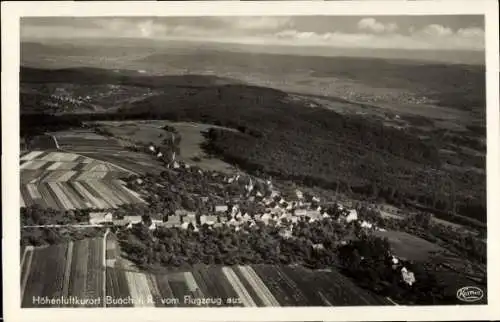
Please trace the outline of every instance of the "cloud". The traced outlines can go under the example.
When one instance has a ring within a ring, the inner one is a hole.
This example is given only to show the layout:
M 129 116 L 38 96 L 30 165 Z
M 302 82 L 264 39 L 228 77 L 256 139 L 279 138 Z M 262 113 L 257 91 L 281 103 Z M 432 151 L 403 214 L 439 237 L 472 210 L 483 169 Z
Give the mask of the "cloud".
M 470 27 L 472 28 L 462 28 L 457 31 L 457 35 L 468 38 L 480 38 L 484 39 L 485 36 L 484 31 L 483 29 L 475 27 Z
M 94 26 L 100 29 L 101 34 L 116 37 L 132 37 L 153 38 L 165 36 L 168 30 L 168 27 L 160 22 L 150 19 L 133 20 L 121 18 L 116 18 L 112 19 L 106 18 L 93 21 Z M 86 29 L 91 30 L 91 25 Z
M 163 40 L 169 39 L 236 43 L 245 44 L 271 44 L 295 46 L 320 46 L 346 48 L 357 48 L 406 49 L 415 50 L 419 49 L 442 50 L 484 50 L 484 30 L 477 27 L 465 27 L 455 30 L 440 24 L 431 24 L 408 27 L 404 31 L 399 29 L 397 24 L 390 22 L 384 23 L 373 18 L 364 18 L 354 23 L 355 28 L 348 32 L 338 29 L 328 30 L 328 26 L 322 29 L 303 29 L 296 25 L 293 17 L 237 17 L 173 18 L 165 19 L 154 17 L 144 18 L 95 18 L 73 23 L 70 19 L 52 25 L 49 21 L 38 21 L 35 25 L 24 24 L 21 29 L 23 39 L 42 38 L 104 37 L 130 37 Z
M 393 23 L 389 23 L 385 24 L 377 21 L 376 19 L 372 18 L 364 18 L 359 21 L 357 25 L 360 30 L 378 33 L 382 33 L 385 32 L 390 33 L 395 32 L 398 28 L 397 24 Z
M 275 30 L 285 28 L 289 28 L 293 27 L 293 20 L 289 17 L 267 17 L 220 17 L 214 18 L 231 28 L 243 30 Z
M 440 37 L 449 36 L 453 34 L 453 30 L 450 28 L 437 24 L 431 24 L 418 31 L 419 34 L 421 34 L 433 37 Z
M 394 32 L 394 27 L 380 26 L 378 22 L 364 19 L 360 22 L 364 29 L 368 29 L 373 32 L 350 33 L 336 32 L 318 33 L 306 32 L 290 29 L 276 33 L 275 37 L 281 41 L 293 42 L 298 45 L 307 45 L 328 46 L 346 48 L 369 48 L 418 50 L 422 49 L 433 50 L 484 50 L 484 31 L 480 28 L 463 28 L 455 32 L 450 28 L 435 24 L 427 25 L 420 29 L 410 28 L 408 34 Z
M 474 50 L 484 50 L 485 44 L 485 37 L 483 29 L 475 27 L 465 28 L 461 28 L 455 31 L 448 27 L 437 24 L 430 24 L 418 30 L 414 29 L 409 31 L 412 38 L 426 43 L 433 48 L 442 49 Z

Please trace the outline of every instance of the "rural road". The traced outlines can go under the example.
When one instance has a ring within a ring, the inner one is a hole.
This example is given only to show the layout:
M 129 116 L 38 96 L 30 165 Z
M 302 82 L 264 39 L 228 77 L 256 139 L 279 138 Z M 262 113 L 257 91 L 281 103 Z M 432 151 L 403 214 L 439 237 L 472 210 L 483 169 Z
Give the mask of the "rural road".
M 53 135 L 50 136 L 53 138 L 53 139 L 57 149 L 58 149 L 59 151 L 60 147 L 58 143 L 57 138 Z
M 20 227 L 22 228 L 58 228 L 67 227 L 80 228 L 99 227 L 103 227 L 103 225 L 95 224 L 67 224 L 65 225 L 28 225 Z
M 103 241 L 103 258 L 102 260 L 103 268 L 102 272 L 103 276 L 102 290 L 103 298 L 104 300 L 106 297 L 106 249 L 107 235 L 109 234 L 110 230 L 111 229 L 107 228 L 105 234 L 104 232 Z M 103 307 L 106 307 L 106 301 L 103 301 Z
M 386 298 L 387 300 L 393 304 L 397 306 L 400 305 L 398 303 L 394 302 L 391 298 L 387 297 Z

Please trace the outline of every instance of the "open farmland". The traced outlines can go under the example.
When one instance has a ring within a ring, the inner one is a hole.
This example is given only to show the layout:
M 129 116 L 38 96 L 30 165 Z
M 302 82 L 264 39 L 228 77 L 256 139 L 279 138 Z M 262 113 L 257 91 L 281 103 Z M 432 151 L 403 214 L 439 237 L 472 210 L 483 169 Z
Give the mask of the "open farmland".
M 131 305 L 138 306 L 176 307 L 221 306 L 258 307 L 295 306 L 331 306 L 354 305 L 390 305 L 390 302 L 356 286 L 349 280 L 335 271 L 315 271 L 300 267 L 265 265 L 237 266 L 196 265 L 188 271 L 176 270 L 162 274 L 155 274 L 124 270 L 117 268 L 107 268 L 107 277 L 106 294 L 118 298 L 125 298 L 129 296 L 138 300 Z M 210 303 L 199 302 L 205 298 L 217 299 Z M 140 301 L 148 298 L 153 298 L 153 301 Z M 117 304 L 112 306 L 128 306 Z
M 120 248 L 114 235 L 109 233 L 106 244 L 106 294 L 115 298 L 153 298 L 153 303 L 141 302 L 122 304 L 118 303 L 110 306 L 148 306 L 153 305 L 159 307 L 227 306 L 254 307 L 291 306 L 331 306 L 354 305 L 391 305 L 388 301 L 356 286 L 353 282 L 334 270 L 313 270 L 297 266 L 271 265 L 245 265 L 231 266 L 196 264 L 188 268 L 163 267 L 160 271 L 153 270 L 143 271 L 128 264 L 126 259 L 120 256 Z M 195 303 L 202 298 L 220 299 L 221 302 L 205 303 Z M 184 301 L 186 296 L 194 301 Z
M 427 259 L 432 253 L 441 252 L 445 250 L 436 244 L 423 239 L 414 235 L 401 231 L 387 230 L 389 231 L 374 231 L 374 235 L 384 238 L 388 238 L 390 244 L 393 251 L 397 256 L 411 260 L 422 261 Z
M 71 153 L 43 151 L 31 151 L 20 156 L 21 182 L 21 195 L 20 206 L 26 206 L 39 205 L 45 208 L 64 210 L 85 209 L 89 208 L 100 209 L 115 208 L 124 204 L 145 203 L 141 196 L 126 187 L 124 182 L 119 179 L 131 174 L 125 170 L 110 163 L 100 161 L 80 155 Z
M 180 143 L 180 153 L 178 159 L 187 163 L 194 163 L 204 170 L 213 171 L 229 172 L 235 167 L 219 159 L 207 155 L 201 146 L 206 140 L 202 134 L 212 128 L 217 128 L 231 131 L 235 131 L 229 128 L 208 124 L 188 122 L 174 122 L 162 120 L 140 120 L 136 121 L 104 121 L 96 122 L 100 128 L 118 138 L 128 141 L 147 144 L 150 142 L 161 147 L 163 139 L 169 138 L 169 133 L 162 128 L 167 125 L 176 129 L 182 139 Z
M 107 163 L 111 163 L 123 171 L 135 174 L 140 174 L 151 173 L 158 174 L 164 170 L 162 164 L 149 155 L 142 153 L 130 151 L 126 150 L 126 147 L 132 145 L 129 141 L 112 138 L 101 135 L 88 130 L 73 130 L 69 131 L 59 131 L 52 134 L 57 142 L 60 149 L 68 152 L 75 153 Z
M 312 270 L 301 267 L 270 265 L 224 266 L 216 265 L 195 265 L 187 270 L 172 268 L 164 273 L 156 273 L 127 269 L 110 264 L 110 258 L 121 260 L 117 255 L 114 238 L 108 238 L 105 246 L 102 238 L 93 238 L 45 247 L 23 247 L 21 255 L 21 285 L 22 307 L 143 307 L 147 306 L 166 307 L 207 307 L 228 306 L 251 307 L 372 305 L 391 305 L 387 300 L 358 287 L 345 277 L 335 271 L 327 270 Z M 95 299 L 93 303 L 60 303 L 46 304 L 33 302 L 33 297 L 54 297 Z M 202 301 L 209 298 L 214 300 L 208 302 Z
M 22 307 L 97 307 L 102 305 L 103 287 L 103 274 L 104 276 L 102 238 L 94 238 L 45 247 L 26 247 L 21 257 L 21 299 Z M 67 300 L 71 297 L 93 300 L 93 303 L 43 303 L 35 301 L 38 297 L 59 298 L 64 296 Z

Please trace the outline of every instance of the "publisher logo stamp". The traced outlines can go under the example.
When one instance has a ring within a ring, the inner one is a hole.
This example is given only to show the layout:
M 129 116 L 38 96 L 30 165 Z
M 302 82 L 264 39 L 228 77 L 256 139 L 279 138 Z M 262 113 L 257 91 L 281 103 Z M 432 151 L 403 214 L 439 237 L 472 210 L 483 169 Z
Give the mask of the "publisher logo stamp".
M 484 297 L 484 293 L 483 292 L 480 288 L 473 286 L 465 286 L 467 287 L 463 287 L 458 290 L 456 295 L 459 300 L 466 302 L 476 302 L 480 300 Z

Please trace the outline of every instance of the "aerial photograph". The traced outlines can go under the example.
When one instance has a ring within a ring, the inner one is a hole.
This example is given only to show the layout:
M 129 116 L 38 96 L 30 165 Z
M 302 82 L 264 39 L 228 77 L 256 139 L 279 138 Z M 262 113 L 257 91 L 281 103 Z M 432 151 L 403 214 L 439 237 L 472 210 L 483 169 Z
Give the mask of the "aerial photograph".
M 483 15 L 266 16 L 22 17 L 20 28 L 20 270 L 21 308 L 212 307 L 280 307 L 464 305 L 488 303 L 487 266 L 485 21 Z

